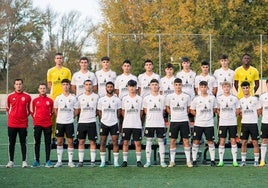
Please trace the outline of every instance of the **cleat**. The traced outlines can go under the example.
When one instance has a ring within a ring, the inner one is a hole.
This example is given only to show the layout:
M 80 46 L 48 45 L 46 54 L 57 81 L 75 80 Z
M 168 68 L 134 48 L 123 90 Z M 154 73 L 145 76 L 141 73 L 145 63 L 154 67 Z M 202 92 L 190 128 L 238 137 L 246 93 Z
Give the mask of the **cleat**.
M 83 162 L 79 162 L 78 164 L 77 162 L 77 167 L 83 167 Z
M 115 162 L 114 165 L 115 169 L 116 168 L 120 167 L 119 163 L 117 162 Z
M 239 167 L 238 163 L 236 162 L 237 161 L 233 162 L 232 166 L 235 167 Z
M 22 164 L 22 168 L 27 168 L 28 166 L 27 162 L 25 161 L 23 161 Z
M 211 162 L 210 166 L 213 167 L 217 166 L 216 165 L 215 161 L 211 161 Z
M 38 161 L 36 160 L 35 160 L 32 166 L 32 167 L 36 168 L 41 166 L 40 165 Z
M 144 168 L 152 167 L 151 166 L 151 165 L 148 161 L 144 166 Z
M 99 167 L 102 168 L 106 167 L 105 161 L 104 163 L 101 163 Z
M 258 161 L 254 161 L 254 167 L 259 167 L 259 165 Z
M 58 162 L 53 166 L 56 168 L 62 167 L 62 162 Z
M 165 162 L 161 162 L 160 166 L 163 168 L 166 168 L 167 166 L 167 164 Z
M 259 167 L 264 167 L 265 165 L 265 161 L 260 161 Z
M 187 162 L 186 164 L 188 168 L 192 168 L 193 166 L 193 164 L 191 162 Z
M 68 166 L 72 168 L 76 167 L 74 166 L 76 165 L 72 162 L 68 162 Z
M 143 167 L 142 163 L 140 162 L 142 161 L 137 161 L 137 167 Z
M 173 162 L 169 162 L 171 163 L 167 166 L 170 168 L 175 167 L 175 163 Z
M 121 165 L 121 167 L 127 167 L 127 163 L 128 162 L 124 161 L 123 162 Z
M 246 166 L 246 162 L 245 161 L 241 161 L 240 165 L 238 166 L 242 167 Z
M 14 167 L 14 162 L 13 161 L 9 161 L 6 166 L 6 168 L 10 168 Z
M 198 161 L 193 161 L 193 167 L 198 167 L 197 162 Z
M 224 165 L 224 163 L 222 161 L 218 163 L 217 167 L 223 167 Z
M 48 160 L 45 165 L 46 168 L 53 168 L 54 167 L 51 162 L 52 161 Z
M 95 167 L 95 162 L 91 162 L 90 166 L 93 167 Z

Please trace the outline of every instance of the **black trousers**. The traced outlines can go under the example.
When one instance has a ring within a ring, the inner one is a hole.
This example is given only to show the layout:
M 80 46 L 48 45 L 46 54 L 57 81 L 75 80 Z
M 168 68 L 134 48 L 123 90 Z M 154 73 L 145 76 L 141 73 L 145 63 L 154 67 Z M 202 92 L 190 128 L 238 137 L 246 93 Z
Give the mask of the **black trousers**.
M 46 128 L 39 126 L 35 126 L 34 129 L 34 136 L 35 144 L 34 142 L 35 159 L 36 160 L 39 162 L 40 162 L 40 146 L 42 133 L 43 131 L 45 144 L 46 162 L 49 160 L 50 160 L 51 142 L 52 126 Z
M 14 156 L 16 140 L 17 134 L 19 134 L 19 141 L 20 141 L 22 157 L 22 161 L 26 161 L 26 155 L 27 149 L 26 144 L 27 132 L 27 128 L 14 128 L 8 127 L 8 131 L 9 145 L 9 159 L 10 161 L 14 161 Z

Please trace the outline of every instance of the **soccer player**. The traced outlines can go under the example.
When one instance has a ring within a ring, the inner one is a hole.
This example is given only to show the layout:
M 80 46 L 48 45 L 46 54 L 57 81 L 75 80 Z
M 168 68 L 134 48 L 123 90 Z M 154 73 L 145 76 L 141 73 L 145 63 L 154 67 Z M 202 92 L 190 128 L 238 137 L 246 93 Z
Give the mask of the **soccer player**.
M 142 163 L 141 162 L 141 148 L 142 130 L 141 117 L 143 113 L 142 108 L 142 98 L 136 94 L 137 81 L 133 80 L 129 80 L 127 84 L 128 86 L 128 95 L 122 98 L 122 114 L 124 118 L 123 125 L 123 162 L 121 166 L 122 167 L 127 167 L 128 152 L 129 142 L 132 135 L 134 142 L 136 150 L 136 154 L 137 166 L 139 167 L 143 167 Z
M 261 156 L 260 167 L 264 167 L 265 165 L 265 161 L 267 149 L 268 137 L 268 80 L 266 80 L 266 84 L 267 92 L 263 93 L 260 97 L 260 101 L 262 109 L 262 118 L 261 135 L 262 140 L 261 147 Z
M 240 99 L 243 97 L 243 92 L 241 87 L 241 83 L 245 81 L 249 82 L 250 84 L 250 94 L 253 95 L 255 94 L 259 87 L 259 74 L 258 70 L 254 67 L 250 65 L 251 61 L 251 57 L 249 54 L 245 53 L 242 57 L 242 65 L 235 70 L 234 77 L 234 86 L 237 92 L 237 96 L 239 100 Z M 241 118 L 242 117 L 238 116 L 238 136 L 240 136 L 241 132 Z
M 231 86 L 233 86 L 234 80 L 234 71 L 229 68 L 229 60 L 227 55 L 223 54 L 222 56 L 221 54 L 220 60 L 221 68 L 215 70 L 214 75 L 215 79 L 216 77 L 217 87 L 217 96 L 219 96 L 223 94 L 222 86 L 221 85 L 222 83 L 227 81 L 227 82 L 231 83 Z
M 28 167 L 26 160 L 26 155 L 27 151 L 26 144 L 27 133 L 28 123 L 28 117 L 30 114 L 30 107 L 31 99 L 30 95 L 23 91 L 23 80 L 21 79 L 15 79 L 14 82 L 14 92 L 10 93 L 7 98 L 7 104 L 6 108 L 7 116 L 8 135 L 9 143 L 9 161 L 6 167 L 11 169 L 14 165 L 14 156 L 17 133 L 19 135 L 19 139 L 21 147 L 22 159 L 22 168 L 24 168 Z
M 151 93 L 144 98 L 143 103 L 143 109 L 146 116 L 146 123 L 144 133 L 145 138 L 146 136 L 146 163 L 143 167 L 150 167 L 151 165 L 151 149 L 153 139 L 155 135 L 156 134 L 158 141 L 159 146 L 160 162 L 161 167 L 167 167 L 167 166 L 164 160 L 165 160 L 165 152 L 164 139 L 166 134 L 166 130 L 164 122 L 163 114 L 165 110 L 165 98 L 164 96 L 159 94 L 159 81 L 156 79 L 152 79 L 150 82 L 150 87 Z
M 160 79 L 160 76 L 157 74 L 153 72 L 153 64 L 152 60 L 148 59 L 146 60 L 145 60 L 143 65 L 144 65 L 145 72 L 139 75 L 138 78 L 138 94 L 143 98 L 148 95 L 150 94 L 150 82 L 153 78 L 154 79 L 158 80 L 159 83 Z
M 63 66 L 63 57 L 62 53 L 56 53 L 55 56 L 54 60 L 55 62 L 55 66 L 47 71 L 47 85 L 49 90 L 50 88 L 50 96 L 54 101 L 56 97 L 62 93 L 62 89 L 61 82 L 64 78 L 65 79 L 71 80 L 71 71 L 67 68 Z M 55 135 L 56 127 L 56 118 L 53 114 L 53 117 L 52 122 L 53 120 L 52 129 L 52 133 L 51 137 L 54 145 L 56 141 Z
M 114 163 L 114 167 L 120 167 L 119 163 L 118 162 L 119 153 L 118 140 L 119 133 L 118 122 L 118 117 L 120 116 L 121 112 L 121 101 L 118 97 L 114 96 L 114 83 L 110 81 L 106 83 L 106 95 L 98 100 L 97 110 L 100 121 L 100 152 L 101 162 L 100 167 L 105 167 L 106 145 L 108 135 L 110 134 L 111 136 L 113 147 Z
M 227 81 L 223 81 L 219 87 L 221 87 L 222 94 L 217 97 L 217 113 L 219 117 L 219 126 L 218 135 L 220 140 L 219 141 L 219 150 L 218 148 L 219 156 L 219 162 L 217 166 L 220 167 L 224 166 L 223 157 L 224 159 L 225 147 L 225 142 L 228 132 L 229 136 L 231 145 L 231 151 L 233 159 L 233 165 L 234 167 L 238 167 L 237 158 L 237 146 L 235 138 L 237 137 L 237 115 L 239 114 L 240 110 L 240 105 L 239 101 L 237 97 L 231 94 L 232 83 L 231 85 L 231 83 Z
M 164 77 L 160 79 L 160 94 L 164 95 L 165 96 L 174 92 L 174 78 L 175 80 L 174 73 L 174 68 L 173 64 L 169 63 L 165 66 L 165 75 Z
M 88 70 L 89 65 L 90 63 L 88 58 L 86 57 L 81 57 L 79 61 L 80 69 L 79 71 L 74 73 L 72 77 L 71 84 L 71 89 L 72 93 L 76 94 L 77 97 L 82 94 L 84 93 L 84 81 L 87 80 L 91 80 L 91 81 L 93 85 L 93 91 L 96 92 L 97 90 L 97 79 L 94 73 Z
M 40 165 L 40 145 L 42 133 L 42 131 L 44 135 L 45 147 L 46 159 L 46 163 L 45 167 L 49 168 L 53 167 L 53 166 L 50 160 L 51 144 L 52 123 L 53 105 L 53 100 L 47 96 L 47 86 L 45 83 L 41 83 L 38 88 L 39 96 L 34 99 L 33 98 L 32 105 L 32 112 L 31 112 L 33 120 L 34 130 L 34 137 L 35 143 L 34 141 L 35 160 L 33 164 L 33 167 L 39 167 Z
M 241 124 L 242 122 L 241 134 L 240 139 L 242 140 L 241 153 L 241 158 L 242 160 L 240 166 L 242 167 L 246 165 L 247 143 L 250 134 L 252 140 L 254 156 L 254 165 L 256 168 L 259 164 L 258 162 L 259 158 L 259 154 L 258 137 L 259 136 L 258 129 L 258 118 L 261 114 L 261 105 L 257 97 L 253 96 L 251 96 L 250 90 L 250 83 L 246 81 L 245 81 L 241 83 L 241 88 L 243 92 L 243 96 L 240 100 L 241 110 L 241 117 L 242 115 Z
M 189 120 L 188 116 L 190 105 L 191 99 L 189 95 L 183 92 L 182 91 L 182 81 L 179 77 L 174 80 L 174 93 L 172 94 L 167 95 L 166 100 L 166 110 L 171 117 L 170 122 L 170 131 L 169 135 L 171 139 L 170 142 L 170 163 L 168 167 L 174 167 L 175 165 L 176 145 L 176 141 L 178 137 L 179 132 L 180 133 L 182 140 L 183 138 L 184 149 L 186 157 L 186 165 L 189 167 L 193 167 L 193 166 L 190 159 L 190 148 L 189 139 L 190 135 Z
M 211 166 L 216 166 L 215 159 L 215 154 L 214 133 L 214 118 L 213 113 L 215 113 L 217 108 L 216 103 L 216 99 L 214 95 L 209 95 L 208 92 L 208 84 L 206 81 L 202 81 L 199 83 L 199 87 L 200 95 L 196 96 L 192 102 L 190 108 L 191 113 L 195 116 L 195 121 L 193 137 L 192 154 L 193 162 L 193 166 L 196 167 L 197 165 L 197 155 L 199 147 L 199 143 L 202 137 L 203 133 L 205 134 L 207 142 L 208 143 L 211 162 Z
M 79 112 L 80 116 L 78 122 L 77 134 L 79 141 L 78 150 L 79 162 L 76 167 L 83 167 L 83 162 L 84 158 L 86 137 L 88 134 L 88 137 L 90 145 L 91 167 L 95 166 L 96 152 L 96 141 L 98 137 L 97 138 L 96 119 L 97 105 L 99 97 L 99 96 L 93 92 L 93 82 L 90 80 L 85 80 L 84 83 L 84 88 L 85 92 L 81 95 L 78 98 L 78 104 Z
M 137 82 L 137 77 L 135 75 L 131 74 L 131 68 L 132 70 L 131 62 L 128 60 L 124 60 L 122 66 L 123 73 L 121 75 L 117 76 L 115 83 L 115 92 L 120 99 L 122 100 L 123 97 L 127 95 L 128 95 L 128 82 L 129 80 L 133 80 Z
M 73 162 L 73 156 L 74 148 L 73 144 L 74 130 L 74 118 L 78 113 L 78 104 L 77 99 L 74 95 L 70 93 L 70 80 L 66 79 L 61 80 L 62 86 L 62 94 L 56 97 L 55 101 L 54 102 L 54 112 L 56 116 L 56 121 L 57 125 L 56 125 L 57 147 L 57 156 L 58 160 L 54 167 L 60 167 L 62 166 L 63 144 L 64 138 L 64 134 L 66 135 L 68 144 L 68 160 L 69 158 L 68 166 L 71 167 L 75 167 L 74 163 Z
M 99 96 L 102 97 L 106 95 L 106 83 L 111 81 L 112 82 L 114 83 L 116 79 L 116 73 L 110 69 L 110 58 L 106 56 L 105 56 L 101 58 L 101 63 L 102 69 L 97 71 L 96 71 L 95 75 L 96 74 L 98 85 L 97 84 L 98 92 Z
M 202 81 L 206 81 L 208 84 L 208 94 L 211 95 L 215 95 L 216 97 L 217 89 L 217 83 L 215 77 L 209 74 L 209 63 L 206 61 L 202 61 L 201 64 L 201 74 L 196 76 L 195 79 L 195 93 L 196 95 L 200 94 L 199 87 L 200 89 L 199 83 Z

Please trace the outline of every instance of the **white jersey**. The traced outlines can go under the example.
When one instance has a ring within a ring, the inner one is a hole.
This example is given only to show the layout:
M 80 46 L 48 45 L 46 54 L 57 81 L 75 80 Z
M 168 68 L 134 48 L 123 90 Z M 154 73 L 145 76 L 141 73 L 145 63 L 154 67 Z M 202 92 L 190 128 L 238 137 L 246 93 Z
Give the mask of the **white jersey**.
M 116 73 L 114 71 L 110 70 L 106 72 L 102 70 L 97 70 L 95 74 L 96 74 L 98 85 L 98 93 L 100 97 L 102 97 L 106 95 L 106 83 L 110 81 L 114 83 L 116 78 Z
M 77 86 L 76 87 L 76 96 L 78 96 L 84 93 L 85 89 L 84 91 L 84 81 L 87 80 L 91 80 L 94 87 L 95 86 L 97 85 L 97 79 L 94 73 L 93 73 L 89 71 L 85 72 L 87 73 L 83 73 L 80 71 L 74 73 L 71 81 L 71 85 Z
M 54 102 L 54 108 L 55 108 L 59 109 L 57 111 L 56 123 L 63 124 L 69 124 L 74 122 L 74 109 L 78 109 L 78 103 L 77 99 L 74 94 L 70 94 L 67 96 L 66 96 L 62 94 L 58 96 L 57 96 Z
M 199 89 L 197 88 L 199 88 L 199 83 L 202 81 L 206 81 L 208 84 L 208 94 L 210 95 L 214 94 L 212 93 L 213 89 L 213 88 L 217 87 L 217 83 L 215 77 L 211 75 L 210 76 L 209 74 L 205 76 L 201 75 L 197 75 L 195 78 L 195 88 Z M 200 95 L 200 91 L 198 91 L 199 96 Z
M 216 79 L 218 89 L 217 92 L 217 96 L 221 95 L 222 93 L 223 95 L 222 84 L 222 83 L 226 81 L 230 83 L 231 83 L 232 87 L 233 86 L 234 80 L 234 71 L 230 69 L 225 70 L 221 68 L 216 70 L 215 69 L 214 76 Z
M 137 77 L 132 74 L 127 75 L 123 74 L 122 74 L 118 76 L 117 77 L 115 83 L 115 89 L 118 89 L 119 91 L 119 97 L 121 100 L 124 96 L 128 95 L 128 89 L 127 84 L 129 80 L 135 80 L 137 83 Z
M 262 110 L 262 123 L 268 124 L 268 92 L 264 93 L 260 96 L 260 97 L 259 99 L 261 104 Z
M 92 93 L 89 95 L 83 94 L 78 97 L 78 106 L 80 110 L 79 120 L 78 123 L 89 123 L 96 122 L 96 115 L 97 105 L 99 98 L 98 94 Z
M 191 99 L 193 99 L 195 95 L 194 87 L 196 74 L 194 71 L 190 70 L 189 72 L 184 72 L 186 71 L 182 70 L 181 71 L 177 73 L 176 77 L 181 79 L 182 80 L 183 88 L 182 86 L 182 91 L 190 95 L 191 97 Z
M 147 109 L 146 120 L 145 126 L 148 127 L 165 127 L 164 122 L 163 112 L 165 105 L 165 97 L 159 94 L 156 97 L 150 94 L 146 96 L 143 101 L 143 109 Z
M 201 96 L 196 96 L 193 100 L 190 107 L 191 110 L 196 110 L 195 122 L 195 126 L 202 127 L 213 127 L 214 125 L 214 116 L 213 112 L 214 108 L 217 108 L 216 99 L 214 95 L 209 95 L 205 97 Z
M 160 90 L 164 96 L 168 96 L 166 95 L 171 94 L 174 92 L 174 82 L 175 78 L 173 75 L 171 78 L 167 78 L 166 76 L 162 78 L 161 77 L 160 84 Z
M 102 116 L 100 120 L 101 122 L 102 123 L 107 126 L 112 126 L 118 123 L 117 110 L 120 109 L 121 109 L 121 100 L 117 97 L 116 96 L 108 97 L 106 94 L 105 96 L 99 99 L 97 109 L 101 111 L 102 111 Z
M 253 96 L 250 96 L 247 98 L 244 97 L 240 99 L 241 110 L 242 114 L 242 118 L 241 123 L 246 124 L 253 124 L 258 123 L 258 117 L 257 110 L 260 109 L 261 109 L 261 105 L 257 97 Z
M 157 79 L 160 83 L 160 76 L 158 74 L 154 73 L 150 76 L 149 76 L 145 73 L 138 75 L 138 87 L 142 88 L 141 89 L 140 94 L 140 96 L 143 98 L 148 95 L 150 94 L 150 81 L 153 79 Z
M 165 105 L 170 107 L 171 113 L 171 117 L 170 121 L 173 122 L 180 122 L 189 121 L 188 114 L 188 110 L 187 112 L 188 107 L 190 107 L 191 100 L 190 95 L 189 95 L 185 93 L 178 94 L 175 93 L 167 95 Z
M 236 96 L 232 95 L 227 96 L 223 95 L 221 95 L 217 97 L 217 107 L 220 111 L 219 120 L 219 126 L 232 126 L 237 125 L 237 121 L 236 110 L 240 108 L 240 104 L 239 100 Z
M 142 98 L 138 95 L 134 96 L 136 97 L 131 97 L 128 95 L 122 98 L 122 110 L 124 110 L 124 116 L 122 128 L 134 128 L 141 129 L 142 127 L 140 113 L 142 109 Z

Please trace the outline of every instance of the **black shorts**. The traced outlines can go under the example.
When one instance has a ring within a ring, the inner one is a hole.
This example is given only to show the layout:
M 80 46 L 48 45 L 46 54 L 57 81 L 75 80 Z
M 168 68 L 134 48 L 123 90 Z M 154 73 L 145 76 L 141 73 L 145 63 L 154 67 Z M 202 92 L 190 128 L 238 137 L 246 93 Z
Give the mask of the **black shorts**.
M 91 122 L 93 123 L 78 123 L 77 132 L 77 138 L 80 139 L 86 139 L 87 134 L 88 135 L 88 139 L 94 141 L 96 141 L 98 137 L 97 136 L 96 122 Z
M 264 138 L 268 138 L 268 124 L 266 124 L 262 123 L 261 130 L 261 138 L 264 139 Z
M 66 137 L 69 138 L 73 138 L 74 136 L 74 125 L 73 123 L 67 124 L 61 124 L 57 123 L 56 126 L 56 136 L 59 137 L 64 137 L 64 134 L 66 134 Z
M 116 135 L 118 136 L 119 135 L 119 131 L 118 124 L 116 124 L 112 126 L 107 126 L 102 123 L 100 123 L 100 136 L 108 136 L 110 132 L 110 134 L 111 136 Z
M 206 140 L 211 141 L 215 140 L 214 139 L 214 127 L 202 127 L 194 126 L 193 139 L 194 140 L 200 140 L 202 139 L 202 135 L 204 132 L 206 139 Z
M 250 134 L 252 140 L 258 140 L 259 135 L 258 130 L 258 125 L 256 124 L 242 124 L 241 133 L 240 139 L 244 140 L 248 140 Z
M 161 128 L 153 127 L 146 127 L 144 131 L 144 136 L 146 137 L 153 138 L 155 135 L 156 133 L 157 138 L 165 138 L 166 134 L 166 129 L 165 127 Z
M 227 137 L 227 133 L 229 134 L 229 138 L 236 138 L 237 136 L 237 126 L 235 125 L 233 126 L 219 126 L 218 135 L 219 138 L 225 138 Z
M 142 137 L 142 131 L 141 129 L 133 128 L 123 128 L 122 135 L 122 139 L 125 140 L 130 140 L 131 138 L 132 135 L 134 141 L 141 141 Z
M 190 137 L 190 133 L 189 122 L 187 121 L 183 122 L 171 122 L 170 124 L 169 137 L 173 139 L 177 139 L 178 138 L 178 134 L 180 133 L 180 137 L 183 138 L 189 139 L 188 138 Z

